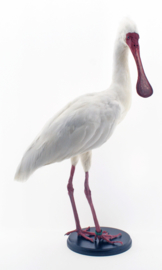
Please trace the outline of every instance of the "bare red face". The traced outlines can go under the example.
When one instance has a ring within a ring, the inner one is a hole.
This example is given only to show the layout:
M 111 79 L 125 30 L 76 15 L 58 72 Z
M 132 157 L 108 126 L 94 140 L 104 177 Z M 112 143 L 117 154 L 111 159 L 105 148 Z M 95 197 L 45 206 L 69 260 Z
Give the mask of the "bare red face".
M 138 74 L 138 78 L 136 86 L 137 92 L 140 96 L 145 98 L 150 96 L 153 94 L 153 90 L 144 72 L 144 71 L 141 60 L 140 56 L 139 43 L 138 45 L 139 35 L 136 33 L 127 33 L 126 36 L 126 42 L 130 49 L 133 55 L 137 66 Z

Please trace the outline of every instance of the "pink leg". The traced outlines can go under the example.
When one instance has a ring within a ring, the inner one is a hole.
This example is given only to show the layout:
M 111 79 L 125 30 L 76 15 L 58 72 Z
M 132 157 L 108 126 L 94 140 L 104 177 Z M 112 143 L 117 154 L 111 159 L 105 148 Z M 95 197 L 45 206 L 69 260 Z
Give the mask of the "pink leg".
M 93 204 L 91 195 L 91 191 L 89 187 L 89 174 L 87 171 L 85 174 L 85 194 L 90 206 L 92 213 L 96 229 L 97 238 L 100 239 L 106 240 L 108 242 L 112 244 L 117 243 L 124 244 L 120 241 L 111 241 L 111 240 L 116 238 L 120 236 L 122 235 L 120 234 L 116 235 L 112 235 L 114 236 L 108 234 L 108 232 L 104 231 L 102 233 L 102 231 L 99 224 L 96 214 Z
M 72 206 L 75 220 L 76 225 L 76 229 L 79 230 L 81 229 L 80 223 L 77 211 L 75 202 L 73 192 L 74 194 L 74 190 L 73 185 L 72 183 L 75 170 L 75 166 L 72 166 L 69 180 L 67 187 L 69 196 L 71 201 Z
M 82 230 L 80 224 L 79 217 L 77 211 L 75 202 L 73 192 L 74 194 L 74 190 L 73 185 L 72 183 L 75 170 L 75 166 L 72 166 L 69 180 L 67 187 L 69 196 L 71 201 L 72 206 L 75 220 L 76 226 L 76 230 L 68 232 L 68 233 L 65 234 L 68 235 L 73 232 L 77 232 L 79 236 L 80 235 L 82 236 L 86 239 L 91 241 L 92 243 L 93 241 L 94 240 L 90 238 L 85 235 L 86 234 L 91 236 L 95 236 L 95 234 L 91 232 L 89 232 L 87 231 L 91 228 L 90 227 L 85 230 Z
M 91 195 L 91 191 L 89 187 L 89 175 L 87 171 L 85 174 L 85 194 L 90 206 L 92 213 L 96 229 L 97 232 L 101 232 L 101 229 L 99 223 L 97 219 L 96 213 L 94 208 Z

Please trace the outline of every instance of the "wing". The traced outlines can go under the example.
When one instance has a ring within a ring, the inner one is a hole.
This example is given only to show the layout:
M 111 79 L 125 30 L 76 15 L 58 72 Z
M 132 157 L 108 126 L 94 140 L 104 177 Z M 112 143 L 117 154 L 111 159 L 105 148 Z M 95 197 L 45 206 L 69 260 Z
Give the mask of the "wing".
M 75 155 L 97 147 L 104 143 L 111 135 L 117 122 L 118 117 L 120 113 L 120 108 L 118 104 L 114 103 L 108 103 L 90 98 L 88 100 L 86 96 L 86 100 L 82 99 L 75 103 L 64 111 L 59 116 L 49 123 L 37 139 L 30 148 L 31 149 L 33 148 L 39 150 L 39 159 L 42 159 L 41 165 L 43 165 L 63 160 L 64 159 L 69 158 Z
M 47 124 L 41 133 L 33 143 L 25 154 L 23 158 L 21 163 L 20 168 L 24 167 L 26 171 L 30 171 L 30 175 L 33 171 L 42 166 L 48 164 L 61 161 L 68 158 L 95 148 L 99 146 L 105 142 L 111 135 L 116 125 L 120 112 L 120 108 L 118 104 L 102 99 L 95 95 L 88 95 L 81 98 L 72 103 L 63 110 Z

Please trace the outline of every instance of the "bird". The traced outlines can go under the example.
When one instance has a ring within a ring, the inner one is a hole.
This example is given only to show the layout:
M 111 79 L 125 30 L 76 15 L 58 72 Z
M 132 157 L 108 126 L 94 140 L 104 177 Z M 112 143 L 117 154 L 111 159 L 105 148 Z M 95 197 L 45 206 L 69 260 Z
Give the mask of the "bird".
M 68 235 L 73 232 L 77 232 L 78 236 L 81 236 L 88 241 L 94 242 L 93 238 L 106 241 L 108 243 L 114 244 L 118 243 L 122 244 L 122 242 L 115 239 L 121 236 L 121 234 L 115 235 L 111 235 L 106 231 L 102 231 L 97 216 L 93 203 L 89 182 L 89 172 L 91 165 L 92 150 L 101 146 L 110 138 L 118 124 L 123 120 L 131 106 L 131 83 L 128 59 L 130 50 L 134 58 L 137 68 L 138 75 L 136 87 L 137 94 L 144 98 L 148 98 L 153 94 L 153 90 L 145 74 L 141 61 L 139 43 L 139 33 L 136 24 L 129 18 L 125 18 L 119 25 L 115 42 L 113 60 L 113 65 L 112 80 L 110 86 L 105 90 L 80 96 L 71 102 L 56 114 L 46 125 L 30 146 L 24 155 L 16 172 L 15 179 L 21 181 L 28 179 L 31 174 L 40 167 L 67 159 L 71 159 L 71 167 L 70 176 L 68 181 L 67 188 L 73 211 L 76 226 L 75 230 L 65 233 Z M 74 198 L 74 194 L 73 179 L 76 167 L 80 158 L 85 174 L 84 191 L 91 210 L 95 226 L 95 232 L 90 232 L 90 226 L 86 229 L 82 229 Z

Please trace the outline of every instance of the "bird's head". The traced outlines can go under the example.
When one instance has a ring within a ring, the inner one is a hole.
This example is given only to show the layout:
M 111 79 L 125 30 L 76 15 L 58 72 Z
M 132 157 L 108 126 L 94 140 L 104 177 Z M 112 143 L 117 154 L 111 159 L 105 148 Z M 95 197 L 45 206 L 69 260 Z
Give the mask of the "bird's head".
M 128 46 L 131 51 L 135 60 L 137 67 L 138 74 L 138 78 L 136 86 L 137 93 L 142 97 L 147 98 L 145 97 L 149 97 L 153 94 L 153 90 L 145 74 L 142 64 L 140 56 L 139 40 L 139 36 L 137 28 L 133 21 L 132 21 L 129 19 L 125 19 L 121 25 L 120 26 L 120 38 L 127 48 Z

